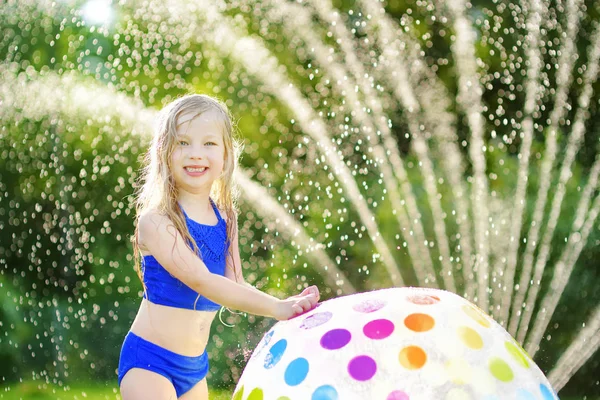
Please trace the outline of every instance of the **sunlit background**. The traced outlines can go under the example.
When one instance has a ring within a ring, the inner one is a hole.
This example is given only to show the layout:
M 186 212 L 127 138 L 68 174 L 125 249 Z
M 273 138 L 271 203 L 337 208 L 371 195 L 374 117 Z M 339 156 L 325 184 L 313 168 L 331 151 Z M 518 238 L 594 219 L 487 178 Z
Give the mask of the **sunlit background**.
M 149 142 L 155 113 L 168 102 L 191 91 L 216 96 L 228 104 L 245 145 L 240 171 L 240 246 L 246 280 L 280 298 L 315 283 L 326 298 L 387 287 L 408 285 L 445 288 L 472 300 L 502 324 L 523 346 L 549 378 L 561 398 L 600 399 L 600 275 L 599 108 L 600 4 L 594 0 L 407 0 L 308 0 L 218 1 L 214 0 L 76 1 L 7 0 L 0 3 L 0 117 L 0 356 L 1 398 L 28 398 L 43 392 L 50 398 L 118 398 L 116 371 L 120 346 L 140 303 L 141 285 L 134 271 L 130 238 L 133 232 L 133 192 L 142 154 Z M 228 398 L 252 350 L 274 320 L 223 312 L 211 329 L 209 388 Z

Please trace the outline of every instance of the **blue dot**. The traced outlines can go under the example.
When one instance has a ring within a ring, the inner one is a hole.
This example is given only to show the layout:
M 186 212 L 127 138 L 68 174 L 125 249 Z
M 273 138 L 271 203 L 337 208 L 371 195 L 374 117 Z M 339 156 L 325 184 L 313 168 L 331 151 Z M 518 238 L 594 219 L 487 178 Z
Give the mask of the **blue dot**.
M 253 354 L 253 357 L 257 355 L 264 350 L 264 349 L 270 342 L 273 336 L 274 332 L 273 330 L 271 331 L 265 335 L 257 347 Z
M 316 389 L 313 394 L 311 398 L 311 400 L 337 400 L 338 398 L 338 394 L 334 387 L 330 385 L 323 385 Z
M 309 367 L 308 361 L 304 358 L 297 358 L 290 363 L 287 368 L 285 372 L 284 378 L 286 383 L 291 386 L 295 386 L 303 382 L 306 377 L 308 373 Z
M 264 367 L 267 369 L 274 367 L 280 360 L 287 347 L 287 342 L 285 339 L 281 339 L 272 346 L 269 351 L 265 358 Z
M 535 397 L 529 391 L 522 389 L 518 391 L 518 400 L 536 400 Z
M 553 400 L 557 398 L 556 395 L 554 395 L 553 391 L 543 384 L 540 384 L 540 388 L 544 400 Z

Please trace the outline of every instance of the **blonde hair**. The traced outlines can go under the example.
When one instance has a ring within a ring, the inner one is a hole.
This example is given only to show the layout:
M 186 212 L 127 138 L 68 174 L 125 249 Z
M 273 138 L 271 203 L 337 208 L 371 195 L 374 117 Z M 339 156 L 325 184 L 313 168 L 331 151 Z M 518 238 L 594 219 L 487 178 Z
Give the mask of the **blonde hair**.
M 201 257 L 198 247 L 188 230 L 183 213 L 178 204 L 178 192 L 171 170 L 171 157 L 177 142 L 177 129 L 179 118 L 184 115 L 191 115 L 192 119 L 208 111 L 216 111 L 222 118 L 224 150 L 224 164 L 222 174 L 213 184 L 210 195 L 219 209 L 224 211 L 227 228 L 227 257 L 231 257 L 233 266 L 234 260 L 231 247 L 237 228 L 237 207 L 238 189 L 233 179 L 234 172 L 237 167 L 239 157 L 242 151 L 242 144 L 235 136 L 231 115 L 226 105 L 217 99 L 204 94 L 190 94 L 179 98 L 166 105 L 158 114 L 154 135 L 150 146 L 145 155 L 142 169 L 135 195 L 136 214 L 135 223 L 135 233 L 131 240 L 133 244 L 135 269 L 146 293 L 142 272 L 140 256 L 138 223 L 140 216 L 149 210 L 154 210 L 170 219 L 179 234 L 181 234 L 192 251 Z M 237 276 L 236 265 L 233 272 Z

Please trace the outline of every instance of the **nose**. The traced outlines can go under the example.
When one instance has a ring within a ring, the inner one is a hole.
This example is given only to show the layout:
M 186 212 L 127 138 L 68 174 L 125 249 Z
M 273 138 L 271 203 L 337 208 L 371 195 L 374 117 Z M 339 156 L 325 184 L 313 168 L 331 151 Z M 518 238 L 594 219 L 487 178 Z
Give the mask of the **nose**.
M 201 146 L 199 147 L 195 146 L 193 147 L 192 147 L 190 152 L 189 154 L 189 158 L 192 159 L 200 160 L 204 158 L 203 150 Z

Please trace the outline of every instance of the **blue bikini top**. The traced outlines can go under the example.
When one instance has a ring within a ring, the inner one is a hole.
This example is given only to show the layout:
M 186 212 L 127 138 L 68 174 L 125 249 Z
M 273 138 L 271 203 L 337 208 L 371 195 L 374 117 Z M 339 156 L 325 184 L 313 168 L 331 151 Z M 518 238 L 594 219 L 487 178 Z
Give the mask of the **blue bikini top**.
M 221 306 L 201 295 L 172 275 L 151 255 L 144 255 L 141 262 L 146 291 L 143 297 L 156 304 L 193 310 L 208 311 L 217 311 Z M 214 226 L 201 224 L 189 218 L 181 206 L 180 207 L 185 217 L 187 227 L 202 256 L 202 260 L 211 272 L 223 276 L 225 272 L 226 258 L 226 252 L 228 248 L 226 229 L 226 222 L 221 216 L 214 202 L 210 199 L 212 205 L 219 222 Z

